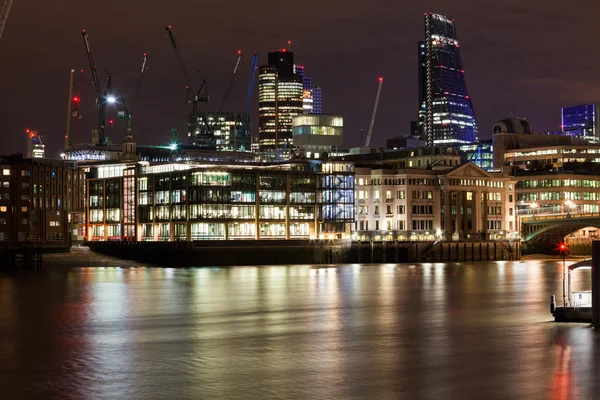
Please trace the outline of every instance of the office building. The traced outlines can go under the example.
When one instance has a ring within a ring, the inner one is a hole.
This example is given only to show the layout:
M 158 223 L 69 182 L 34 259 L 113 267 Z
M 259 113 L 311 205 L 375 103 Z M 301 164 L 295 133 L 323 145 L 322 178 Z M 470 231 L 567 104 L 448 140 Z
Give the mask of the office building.
M 461 155 L 462 162 L 471 162 L 484 170 L 489 171 L 494 169 L 493 160 L 493 145 L 492 140 L 481 140 L 471 144 L 464 144 L 457 146 L 457 148 Z
M 527 162 L 534 162 L 534 167 L 540 163 L 539 156 L 545 153 L 544 162 L 548 161 L 551 165 L 559 162 L 558 157 L 551 155 L 559 153 L 559 147 L 569 149 L 576 146 L 585 148 L 589 144 L 587 141 L 572 136 L 551 134 L 534 134 L 531 126 L 525 118 L 510 116 L 501 120 L 494 126 L 492 138 L 493 158 L 493 168 L 498 169 L 508 166 L 526 166 Z M 575 148 L 573 152 L 578 152 Z
M 44 145 L 45 138 L 38 133 L 37 131 L 27 130 L 27 141 L 26 158 L 45 158 L 45 143 Z
M 320 114 L 323 112 L 322 103 L 322 88 L 319 86 L 313 86 L 312 90 L 313 104 L 313 109 L 312 113 L 315 114 Z
M 218 151 L 250 151 L 250 118 L 248 113 L 230 112 L 205 112 L 204 116 L 214 139 L 214 148 Z M 195 134 L 190 133 L 190 140 L 192 145 L 204 147 L 205 142 L 207 135 L 199 131 Z M 198 116 L 198 127 L 202 126 L 206 127 L 206 124 L 202 118 Z
M 424 115 L 423 137 L 428 146 L 444 144 L 466 144 L 474 142 L 478 139 L 478 133 L 473 106 L 465 81 L 465 72 L 461 60 L 459 43 L 457 39 L 455 25 L 453 21 L 441 15 L 430 13 L 425 15 L 425 31 L 424 56 L 422 52 L 423 48 L 419 44 L 419 113 L 425 104 Z
M 417 148 L 425 146 L 425 142 L 421 140 L 417 137 L 411 136 L 401 136 L 401 135 L 386 140 L 386 146 L 388 150 L 393 150 L 411 148 Z
M 292 123 L 293 144 L 296 147 L 309 158 L 318 158 L 325 153 L 329 153 L 333 150 L 334 151 L 339 147 L 343 145 L 343 117 L 335 115 L 313 114 L 309 115 L 302 115 L 294 117 Z
M 38 245 L 50 248 L 69 248 L 73 238 L 81 233 L 72 230 L 72 223 L 76 225 L 83 221 L 84 201 L 84 174 L 73 161 L 46 159 L 25 159 L 20 155 L 0 157 L 0 245 Z
M 418 105 L 417 121 L 411 121 L 411 133 L 419 137 L 424 140 L 426 139 L 425 133 L 425 129 L 427 109 L 426 99 L 427 97 L 427 83 L 426 79 L 427 75 L 426 66 L 426 49 L 424 41 L 418 41 Z
M 303 114 L 309 114 L 313 113 L 313 102 L 312 81 L 311 77 L 305 75 L 304 66 L 296 66 L 296 73 L 303 83 L 303 91 L 302 95 L 303 101 Z
M 259 152 L 270 155 L 275 158 L 288 156 L 292 150 L 292 118 L 303 113 L 303 80 L 295 73 L 292 52 L 282 51 L 272 52 L 268 55 L 269 65 L 261 66 L 259 70 L 259 136 L 258 140 Z
M 451 168 L 459 165 L 461 161 L 460 153 L 456 149 L 443 146 L 437 147 L 426 147 L 402 149 L 390 149 L 377 151 L 371 148 L 371 151 L 341 155 L 335 158 L 337 160 L 355 163 L 357 165 L 380 165 L 384 168 L 402 169 L 407 168 L 430 169 L 434 170 Z
M 510 239 L 518 236 L 515 207 L 515 181 L 507 174 L 486 172 L 472 163 L 464 163 L 455 167 L 436 170 L 421 168 L 407 168 L 395 169 L 372 165 L 357 165 L 355 169 L 356 179 L 356 199 L 357 219 L 352 236 L 360 240 L 410 241 Z
M 303 83 L 303 114 L 322 114 L 322 90 L 320 86 L 313 86 L 311 77 L 306 75 L 304 66 L 296 66 L 296 74 L 299 76 Z
M 244 163 L 195 162 L 181 163 L 153 163 L 141 162 L 89 165 L 87 176 L 87 203 L 85 232 L 90 240 L 163 241 L 186 240 L 287 239 L 329 237 L 348 237 L 354 218 L 354 165 L 343 162 L 320 162 L 312 160 L 283 163 L 252 164 Z
M 579 105 L 570 107 L 562 108 L 562 121 L 561 128 L 563 133 L 581 139 L 583 139 L 591 143 L 600 143 L 600 109 L 598 104 L 587 104 L 585 105 Z

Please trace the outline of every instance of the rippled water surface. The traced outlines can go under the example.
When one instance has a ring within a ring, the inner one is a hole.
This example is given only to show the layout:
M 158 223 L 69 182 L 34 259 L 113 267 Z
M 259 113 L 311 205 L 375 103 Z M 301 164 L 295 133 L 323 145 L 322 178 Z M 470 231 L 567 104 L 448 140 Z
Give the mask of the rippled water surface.
M 561 294 L 560 263 L 531 261 L 480 264 L 350 265 L 332 267 L 292 266 L 185 269 L 131 268 L 48 268 L 38 273 L 5 273 L 0 275 L 0 398 L 81 399 L 427 399 L 600 399 L 600 335 L 585 324 L 555 324 L 549 313 L 549 294 Z M 575 289 L 590 289 L 590 270 L 575 272 Z

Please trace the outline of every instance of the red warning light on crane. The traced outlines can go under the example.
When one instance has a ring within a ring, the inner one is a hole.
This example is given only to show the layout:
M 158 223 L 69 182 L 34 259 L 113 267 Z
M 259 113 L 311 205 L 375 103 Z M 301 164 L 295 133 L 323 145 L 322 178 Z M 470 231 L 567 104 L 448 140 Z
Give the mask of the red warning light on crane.
M 380 82 L 384 81 L 383 80 L 383 77 L 379 77 L 378 80 Z
M 240 51 L 239 49 L 237 52 L 238 55 L 241 55 L 242 53 L 241 49 Z

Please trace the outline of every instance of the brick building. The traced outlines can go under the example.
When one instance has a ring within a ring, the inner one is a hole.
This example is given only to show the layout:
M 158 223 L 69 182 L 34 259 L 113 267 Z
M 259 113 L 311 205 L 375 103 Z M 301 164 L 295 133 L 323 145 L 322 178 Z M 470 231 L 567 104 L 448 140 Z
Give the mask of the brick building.
M 63 248 L 71 247 L 73 229 L 83 219 L 85 178 L 83 172 L 77 169 L 76 162 L 50 159 L 25 159 L 21 154 L 0 157 L 0 246 L 39 245 L 44 247 Z

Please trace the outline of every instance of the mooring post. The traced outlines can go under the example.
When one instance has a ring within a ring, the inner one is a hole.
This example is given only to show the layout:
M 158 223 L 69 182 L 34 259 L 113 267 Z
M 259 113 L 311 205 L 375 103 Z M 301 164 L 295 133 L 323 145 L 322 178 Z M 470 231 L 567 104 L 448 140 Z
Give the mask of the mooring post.
M 595 328 L 600 328 L 600 241 L 593 241 L 592 246 L 592 323 Z

